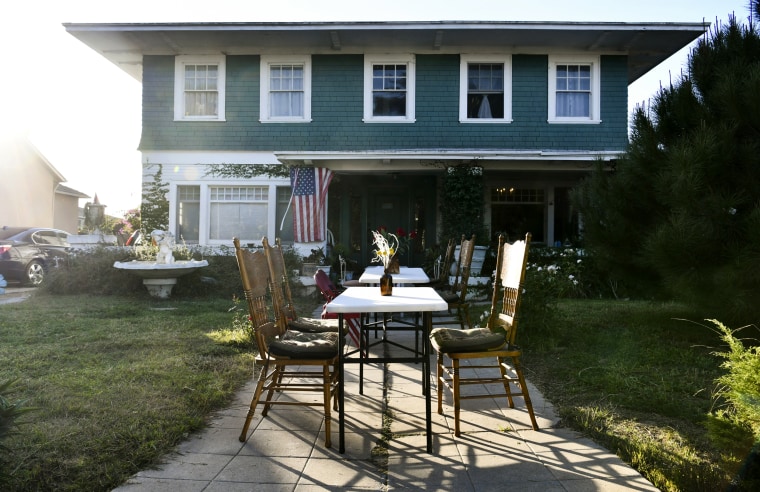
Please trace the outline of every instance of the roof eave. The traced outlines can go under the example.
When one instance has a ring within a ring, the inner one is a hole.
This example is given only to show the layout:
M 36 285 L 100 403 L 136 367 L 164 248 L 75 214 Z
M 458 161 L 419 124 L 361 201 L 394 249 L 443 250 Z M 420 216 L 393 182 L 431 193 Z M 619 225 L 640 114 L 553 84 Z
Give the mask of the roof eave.
M 327 52 L 359 53 L 381 46 L 390 51 L 406 48 L 415 52 L 460 52 L 467 49 L 477 50 L 497 47 L 506 51 L 559 48 L 629 54 L 629 84 L 707 31 L 710 23 L 673 23 L 478 21 L 420 21 L 415 22 L 307 22 L 239 23 L 63 23 L 68 32 L 137 79 L 141 80 L 142 56 L 152 54 L 188 54 L 192 53 L 257 54 L 275 49 L 289 51 L 298 48 L 314 53 Z

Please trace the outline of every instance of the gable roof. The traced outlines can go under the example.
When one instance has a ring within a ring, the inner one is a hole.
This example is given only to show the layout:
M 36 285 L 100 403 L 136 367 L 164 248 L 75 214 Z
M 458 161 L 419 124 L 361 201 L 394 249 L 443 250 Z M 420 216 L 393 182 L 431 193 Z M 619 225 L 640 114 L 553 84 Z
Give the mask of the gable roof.
M 23 162 L 27 159 L 35 159 L 42 164 L 42 166 L 50 172 L 54 181 L 58 183 L 67 181 L 64 177 L 31 141 L 25 134 L 13 133 L 0 136 L 0 163 L 6 164 L 9 168 L 12 160 L 20 160 Z
M 89 196 L 81 192 L 69 187 L 65 186 L 61 184 L 58 184 L 55 190 L 55 193 L 60 194 L 72 196 L 78 198 L 90 198 Z
M 411 50 L 417 53 L 460 53 L 469 50 L 485 50 L 497 48 L 514 53 L 536 53 L 560 50 L 571 52 L 603 52 L 628 55 L 628 84 L 634 81 L 706 32 L 710 23 L 610 23 L 467 21 L 428 21 L 422 22 L 350 22 L 220 23 L 63 23 L 68 32 L 138 80 L 142 80 L 142 55 L 218 54 L 237 55 L 270 52 L 289 53 L 296 49 L 313 53 L 361 53 L 381 47 L 384 51 Z

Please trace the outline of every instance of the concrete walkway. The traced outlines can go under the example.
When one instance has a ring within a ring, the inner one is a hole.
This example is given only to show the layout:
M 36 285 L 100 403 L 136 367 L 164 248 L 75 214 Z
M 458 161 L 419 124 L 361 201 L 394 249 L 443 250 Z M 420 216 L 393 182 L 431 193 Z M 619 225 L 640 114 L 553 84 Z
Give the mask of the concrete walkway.
M 23 301 L 29 298 L 36 291 L 37 287 L 25 287 L 17 285 L 13 285 L 5 288 L 5 292 L 0 295 L 0 304 L 9 304 Z
M 338 453 L 338 413 L 333 414 L 332 449 L 324 448 L 324 417 L 316 408 L 275 406 L 264 419 L 258 406 L 247 441 L 241 444 L 238 439 L 254 388 L 253 380 L 242 389 L 231 406 L 213 417 L 208 428 L 181 444 L 159 468 L 141 471 L 115 490 L 119 492 L 204 491 L 280 491 L 303 492 L 331 490 L 360 490 L 383 491 L 404 489 L 434 491 L 657 491 L 648 481 L 610 452 L 574 431 L 556 427 L 557 421 L 551 406 L 531 384 L 530 392 L 541 431 L 533 431 L 521 399 L 515 399 L 516 409 L 507 408 L 506 398 L 463 401 L 461 438 L 454 438 L 451 395 L 445 394 L 444 415 L 438 415 L 433 395 L 433 454 L 425 453 L 424 400 L 421 394 L 419 365 L 391 363 L 365 366 L 365 395 L 358 395 L 358 365 L 346 365 L 346 453 Z M 411 333 L 393 331 L 388 337 L 413 344 Z M 292 397 L 282 393 L 279 398 Z

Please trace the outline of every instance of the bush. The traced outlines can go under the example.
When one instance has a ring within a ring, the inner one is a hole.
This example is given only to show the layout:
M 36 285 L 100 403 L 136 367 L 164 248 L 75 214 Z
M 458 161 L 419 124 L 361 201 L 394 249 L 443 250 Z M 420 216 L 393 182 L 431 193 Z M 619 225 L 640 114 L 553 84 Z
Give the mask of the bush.
M 552 315 L 559 299 L 578 298 L 601 298 L 616 294 L 605 281 L 594 265 L 593 259 L 585 254 L 584 250 L 575 248 L 559 247 L 532 246 L 529 251 L 523 295 L 521 303 L 521 322 L 533 328 L 550 325 L 553 320 Z M 489 301 L 493 288 L 492 278 L 485 287 L 487 291 L 485 297 Z M 485 263 L 483 271 L 493 271 L 495 267 L 495 254 L 487 267 Z M 488 313 L 484 313 L 480 318 L 480 324 L 484 327 Z
M 62 295 L 85 294 L 133 296 L 148 297 L 149 295 L 140 278 L 133 274 L 113 267 L 115 262 L 128 262 L 134 260 L 150 260 L 155 258 L 157 248 L 151 246 L 131 247 L 120 247 L 100 246 L 92 249 L 77 250 L 71 254 L 69 263 L 64 267 L 51 271 L 42 288 L 46 293 Z M 189 298 L 203 296 L 230 298 L 242 291 L 236 259 L 228 248 L 218 251 L 211 257 L 208 250 L 180 245 L 174 251 L 174 257 L 179 260 L 206 259 L 210 265 L 180 278 L 172 291 L 172 298 Z
M 736 337 L 738 330 L 732 330 L 716 320 L 709 320 L 714 324 L 721 339 L 727 346 L 727 350 L 713 353 L 726 360 L 720 366 L 728 371 L 716 380 L 718 387 L 716 395 L 719 405 L 718 409 L 711 415 L 708 424 L 709 435 L 716 444 L 730 453 L 732 460 L 744 462 L 737 477 L 738 490 L 757 490 L 760 485 L 760 347 L 757 340 L 743 340 Z M 750 452 L 745 451 L 751 446 Z
M 118 261 L 123 262 L 139 259 L 135 248 L 118 248 L 101 246 L 91 249 L 74 250 L 70 255 L 70 259 L 66 266 L 51 271 L 42 286 L 42 290 L 52 294 L 68 295 L 77 294 L 132 295 L 145 290 L 140 279 L 135 276 L 114 268 L 113 264 Z

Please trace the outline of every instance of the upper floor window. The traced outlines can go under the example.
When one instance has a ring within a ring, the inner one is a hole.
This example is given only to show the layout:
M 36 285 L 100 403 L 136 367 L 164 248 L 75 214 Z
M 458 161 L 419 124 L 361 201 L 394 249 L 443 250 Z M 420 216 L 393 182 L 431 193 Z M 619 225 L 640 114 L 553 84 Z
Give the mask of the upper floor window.
M 379 56 L 365 55 L 364 98 L 364 122 L 415 122 L 415 100 L 414 96 L 415 80 L 414 59 L 413 55 L 393 56 Z
M 511 66 L 510 59 L 503 56 L 469 56 L 463 55 L 460 64 L 460 121 L 495 122 L 511 122 Z
M 310 122 L 311 90 L 311 65 L 309 57 L 277 57 L 261 56 L 260 117 L 261 122 Z
M 600 65 L 598 57 L 579 56 L 581 57 L 555 56 L 549 58 L 549 122 L 566 123 L 600 123 Z
M 175 95 L 174 100 L 175 120 L 225 121 L 225 56 L 177 56 L 175 60 Z

